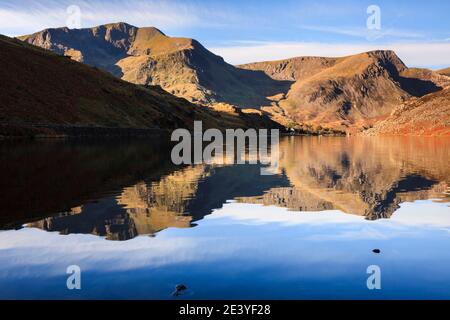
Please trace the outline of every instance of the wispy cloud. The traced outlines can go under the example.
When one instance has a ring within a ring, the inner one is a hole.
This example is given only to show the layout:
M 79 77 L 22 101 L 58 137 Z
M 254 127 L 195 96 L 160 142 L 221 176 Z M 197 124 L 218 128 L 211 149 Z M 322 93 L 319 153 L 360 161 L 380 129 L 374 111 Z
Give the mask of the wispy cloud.
M 138 26 L 155 26 L 170 35 L 178 36 L 195 37 L 231 63 L 236 64 L 264 60 L 288 58 L 293 56 L 312 55 L 342 56 L 375 49 L 394 49 L 409 66 L 450 66 L 448 29 L 436 22 L 435 15 L 446 11 L 445 6 L 429 9 L 425 8 L 419 9 L 417 3 L 413 6 L 403 7 L 402 12 L 408 17 L 413 17 L 425 10 L 431 10 L 432 18 L 416 23 L 414 19 L 403 19 L 396 14 L 392 15 L 393 9 L 387 2 L 383 2 L 383 25 L 380 32 L 371 33 L 366 27 L 366 7 L 359 2 L 349 1 L 329 1 L 325 3 L 318 3 L 311 1 L 284 1 L 282 5 L 259 2 L 255 0 L 239 1 L 157 0 L 26 0 L 22 1 L 10 0 L 0 0 L 0 33 L 12 36 L 27 34 L 47 28 L 66 26 L 68 16 L 66 9 L 72 5 L 78 5 L 81 10 L 81 27 L 90 27 L 106 23 L 123 21 Z M 237 39 L 241 42 L 230 43 L 228 39 Z M 263 18 L 269 11 L 271 19 Z M 242 41 L 243 39 L 262 40 L 262 41 Z M 319 26 L 317 21 L 323 22 Z
M 373 31 L 363 27 L 322 26 L 308 25 L 303 25 L 298 28 L 305 30 L 315 31 L 327 33 L 345 35 L 355 37 L 364 38 L 368 38 L 373 37 Z M 424 34 L 416 32 L 391 28 L 384 28 L 377 32 L 377 38 L 387 37 L 386 36 L 402 38 L 423 38 L 426 36 Z
M 218 23 L 232 14 L 224 11 L 215 12 L 207 6 L 200 6 L 194 3 L 188 3 L 173 1 L 152 0 L 148 1 L 131 0 L 125 1 L 103 1 L 68 0 L 58 1 L 51 0 L 41 3 L 33 1 L 26 1 L 19 3 L 8 1 L 0 5 L 0 33 L 15 35 L 32 32 L 51 27 L 60 27 L 66 25 L 68 15 L 66 11 L 69 6 L 76 5 L 81 8 L 81 21 L 82 27 L 90 27 L 102 24 L 123 21 L 138 26 L 156 26 L 162 29 L 171 30 L 183 27 L 192 27 L 198 25 L 204 26 L 210 24 Z M 208 17 L 211 19 L 202 19 Z
M 379 236 L 375 228 L 382 226 L 389 227 L 393 234 L 404 231 L 404 226 L 415 226 L 422 229 L 427 228 L 437 228 L 441 230 L 447 231 L 450 226 L 450 217 L 448 214 L 448 204 L 437 202 L 430 200 L 422 200 L 413 202 L 403 203 L 393 216 L 387 220 L 368 221 L 362 216 L 348 214 L 338 210 L 334 210 L 318 212 L 297 212 L 274 206 L 265 206 L 257 204 L 251 204 L 232 202 L 227 203 L 220 209 L 215 210 L 212 215 L 205 217 L 205 220 L 214 220 L 226 218 L 243 223 L 259 225 L 273 223 L 278 223 L 284 225 L 318 225 L 322 226 L 329 225 L 345 224 L 350 225 L 360 225 L 357 229 L 370 238 Z M 424 216 L 423 212 L 430 212 Z
M 383 49 L 386 50 L 394 50 L 405 63 L 410 66 L 423 67 L 429 67 L 450 66 L 450 43 L 446 42 L 421 42 L 380 44 L 372 43 L 350 44 L 323 43 L 309 42 L 240 42 L 233 46 L 228 46 L 209 48 L 215 53 L 224 57 L 227 62 L 234 64 L 240 64 L 258 61 L 276 60 L 300 56 L 327 56 L 334 57 L 345 56 L 367 51 Z

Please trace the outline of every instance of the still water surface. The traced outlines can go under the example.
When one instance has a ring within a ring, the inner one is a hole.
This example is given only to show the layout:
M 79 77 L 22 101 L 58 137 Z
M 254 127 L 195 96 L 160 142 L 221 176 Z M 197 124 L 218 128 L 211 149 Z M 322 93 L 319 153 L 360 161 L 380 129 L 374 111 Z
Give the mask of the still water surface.
M 260 165 L 202 165 L 182 167 L 170 164 L 170 148 L 163 139 L 128 141 L 70 141 L 29 143 L 5 142 L 0 145 L 0 229 L 0 298 L 13 299 L 294 299 L 334 299 L 427 298 L 450 299 L 450 193 L 449 139 L 284 137 L 280 142 L 279 175 L 260 176 Z M 66 286 L 66 267 L 77 264 L 82 270 L 82 289 L 70 291 Z M 371 265 L 380 266 L 382 274 L 382 290 L 368 290 L 366 269 Z M 176 284 L 183 284 L 189 289 L 177 297 L 172 296 Z M 372 249 L 381 249 L 381 254 L 372 253 Z

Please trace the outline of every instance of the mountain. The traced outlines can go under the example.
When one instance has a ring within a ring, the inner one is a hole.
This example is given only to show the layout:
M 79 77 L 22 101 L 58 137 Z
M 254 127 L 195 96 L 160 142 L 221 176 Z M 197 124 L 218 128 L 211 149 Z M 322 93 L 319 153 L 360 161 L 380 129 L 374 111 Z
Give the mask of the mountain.
M 287 94 L 278 96 L 271 104 L 262 109 L 273 114 L 278 121 L 286 123 L 293 120 L 298 123 L 327 126 L 344 129 L 351 127 L 362 127 L 378 121 L 389 115 L 396 106 L 412 97 L 419 97 L 429 93 L 439 91 L 445 86 L 450 84 L 450 78 L 426 69 L 410 69 L 391 51 L 374 51 L 341 58 L 302 57 L 279 61 L 248 64 L 239 67 L 264 72 L 273 79 L 295 81 Z
M 339 58 L 303 57 L 233 66 L 227 63 L 220 57 L 210 52 L 194 39 L 169 37 L 154 27 L 138 28 L 125 23 L 114 23 L 87 29 L 74 30 L 66 28 L 49 29 L 19 38 L 26 42 L 68 56 L 77 61 L 95 66 L 129 82 L 146 86 L 158 85 L 166 91 L 195 103 L 213 106 L 217 111 L 231 110 L 231 114 L 240 113 L 239 108 L 250 108 L 259 109 L 259 115 L 268 113 L 273 120 L 285 126 L 297 128 L 302 132 L 320 132 L 322 128 L 354 132 L 366 128 L 388 117 L 397 106 L 411 99 L 439 91 L 450 84 L 450 77 L 445 76 L 445 71 L 437 72 L 425 69 L 408 68 L 393 51 L 375 51 Z
M 31 35 L 19 37 L 19 39 L 29 43 L 55 52 L 61 55 L 66 55 L 77 61 L 98 67 L 109 72 L 122 79 L 136 84 L 161 86 L 165 90 L 177 96 L 185 98 L 192 102 L 204 104 L 226 103 L 244 108 L 253 107 L 258 107 L 268 102 L 266 97 L 271 96 L 288 89 L 290 82 L 280 81 L 275 81 L 262 72 L 237 68 L 227 63 L 220 57 L 210 52 L 195 40 L 186 38 L 175 38 L 167 36 L 159 30 L 152 27 L 138 28 L 125 23 L 114 23 L 87 29 L 70 29 L 66 28 L 48 29 Z
M 260 115 L 253 113 L 245 113 L 236 109 L 230 109 L 226 112 L 220 112 L 193 104 L 184 99 L 178 98 L 157 87 L 146 87 L 129 83 L 97 69 L 27 44 L 18 40 L 0 36 L 0 81 L 2 88 L 0 92 L 0 135 L 20 134 L 25 126 L 41 124 L 67 126 L 130 128 L 151 129 L 172 129 L 180 127 L 191 128 L 194 120 L 202 120 L 205 127 L 224 128 L 274 126 L 272 122 Z
M 363 133 L 366 135 L 412 135 L 435 136 L 450 136 L 450 87 L 439 92 L 433 93 L 420 98 L 413 99 L 397 107 L 387 119 L 378 123 L 371 129 Z

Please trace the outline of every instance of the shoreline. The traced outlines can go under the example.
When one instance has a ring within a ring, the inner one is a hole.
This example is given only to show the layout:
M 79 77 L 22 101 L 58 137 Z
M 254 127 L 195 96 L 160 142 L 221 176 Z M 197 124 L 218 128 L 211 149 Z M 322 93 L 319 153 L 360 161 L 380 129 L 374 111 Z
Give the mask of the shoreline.
M 142 137 L 168 134 L 170 130 L 157 128 L 131 128 L 109 127 L 77 126 L 44 124 L 0 124 L 0 140 L 10 140 L 61 139 L 86 138 L 133 137 Z
M 146 137 L 158 135 L 170 135 L 170 129 L 152 128 L 131 128 L 109 127 L 79 126 L 47 124 L 14 124 L 6 123 L 0 125 L 0 141 L 5 140 L 30 140 L 53 139 L 96 138 L 94 137 L 103 138 L 140 137 Z M 297 133 L 284 131 L 280 128 L 280 136 L 326 136 L 345 137 L 345 134 L 329 133 L 331 134 L 305 133 Z M 241 128 L 244 130 L 250 129 L 248 128 Z M 225 129 L 218 129 L 222 131 Z

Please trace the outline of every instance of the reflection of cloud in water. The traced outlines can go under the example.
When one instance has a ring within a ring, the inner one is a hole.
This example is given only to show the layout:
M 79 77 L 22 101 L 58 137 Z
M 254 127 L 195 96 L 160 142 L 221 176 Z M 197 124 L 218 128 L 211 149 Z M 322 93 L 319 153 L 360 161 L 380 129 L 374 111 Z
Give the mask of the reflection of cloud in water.
M 389 219 L 384 219 L 376 221 L 366 221 L 363 217 L 349 214 L 336 210 L 317 212 L 295 212 L 284 208 L 280 208 L 273 206 L 268 206 L 230 202 L 220 210 L 216 210 L 214 214 L 206 218 L 209 219 L 215 219 L 226 218 L 247 223 L 257 224 L 274 223 L 279 223 L 287 225 L 310 224 L 339 224 L 358 223 L 366 225 L 373 225 L 377 224 L 386 225 L 398 225 L 419 226 L 423 227 L 427 226 L 445 228 L 450 227 L 450 208 L 447 203 L 436 202 L 431 200 L 425 200 L 412 203 L 403 203 L 394 215 Z
M 426 201 L 417 201 L 413 203 L 407 202 L 400 205 L 401 209 L 397 211 L 391 219 L 393 223 L 397 222 L 405 225 L 418 226 L 429 226 L 443 228 L 450 228 L 450 207 L 448 203 L 438 202 L 430 200 Z
M 385 297 L 392 297 L 394 293 L 400 298 L 432 293 L 448 297 L 450 292 L 444 285 L 450 281 L 450 255 L 448 250 L 449 236 L 449 210 L 446 204 L 421 201 L 402 206 L 391 220 L 368 221 L 361 217 L 336 211 L 310 213 L 294 212 L 281 208 L 247 204 L 229 203 L 198 222 L 198 227 L 187 229 L 169 228 L 160 232 L 157 238 L 140 236 L 126 242 L 117 242 L 91 235 L 66 235 L 29 228 L 13 231 L 0 232 L 0 287 L 5 289 L 0 297 L 61 298 L 73 296 L 65 287 L 66 267 L 73 264 L 81 266 L 85 286 L 80 294 L 86 298 L 124 297 L 131 298 L 168 298 L 176 283 L 185 283 L 195 292 L 194 299 L 246 297 L 245 292 L 255 298 L 275 298 L 371 297 L 365 286 L 367 265 L 375 263 L 383 267 L 385 284 L 396 283 L 393 287 L 386 286 L 381 294 Z M 433 212 L 427 218 L 415 217 L 411 210 L 419 212 Z M 380 248 L 382 252 L 379 256 L 372 253 L 373 248 Z M 22 288 L 19 293 L 13 290 L 18 286 Z
M 126 242 L 112 242 L 93 235 L 68 235 L 62 236 L 55 232 L 47 232 L 32 228 L 15 231 L 0 232 L 0 261 L 9 268 L 20 268 L 20 275 L 26 276 L 27 266 L 40 265 L 46 267 L 45 275 L 50 276 L 54 273 L 59 273 L 71 264 L 79 264 L 84 271 L 99 268 L 105 271 L 139 268 L 143 266 L 158 267 L 183 261 L 187 261 L 192 258 L 190 253 L 197 247 L 195 239 L 179 237 L 166 239 L 162 237 L 158 238 L 139 237 Z
M 337 211 L 313 212 L 294 212 L 281 208 L 231 202 L 199 222 L 199 227 L 192 229 L 177 229 L 173 228 L 162 231 L 157 238 L 140 237 L 124 242 L 113 242 L 91 235 L 60 235 L 54 232 L 46 232 L 36 229 L 24 229 L 16 231 L 5 231 L 0 233 L 0 263 L 9 270 L 17 268 L 26 271 L 27 266 L 46 266 L 46 275 L 50 275 L 52 271 L 58 273 L 67 265 L 80 263 L 85 270 L 101 268 L 104 272 L 116 270 L 130 270 L 144 267 L 152 269 L 170 265 L 200 261 L 205 262 L 219 260 L 223 257 L 236 255 L 240 252 L 258 248 L 262 237 L 277 238 L 277 241 L 287 241 L 286 235 L 293 234 L 290 244 L 286 242 L 288 246 L 299 241 L 303 242 L 303 246 L 319 241 L 383 240 L 414 236 L 427 231 L 436 232 L 436 228 L 447 230 L 450 226 L 450 211 L 447 204 L 425 201 L 404 204 L 390 220 L 368 221 L 361 217 Z M 321 254 L 317 255 L 311 251 L 305 251 L 302 255 L 306 260 L 325 259 Z M 266 228 L 275 231 L 270 236 L 265 232 Z M 27 276 L 26 272 L 20 272 L 21 276 Z M 246 230 L 245 235 L 241 231 L 242 227 Z

